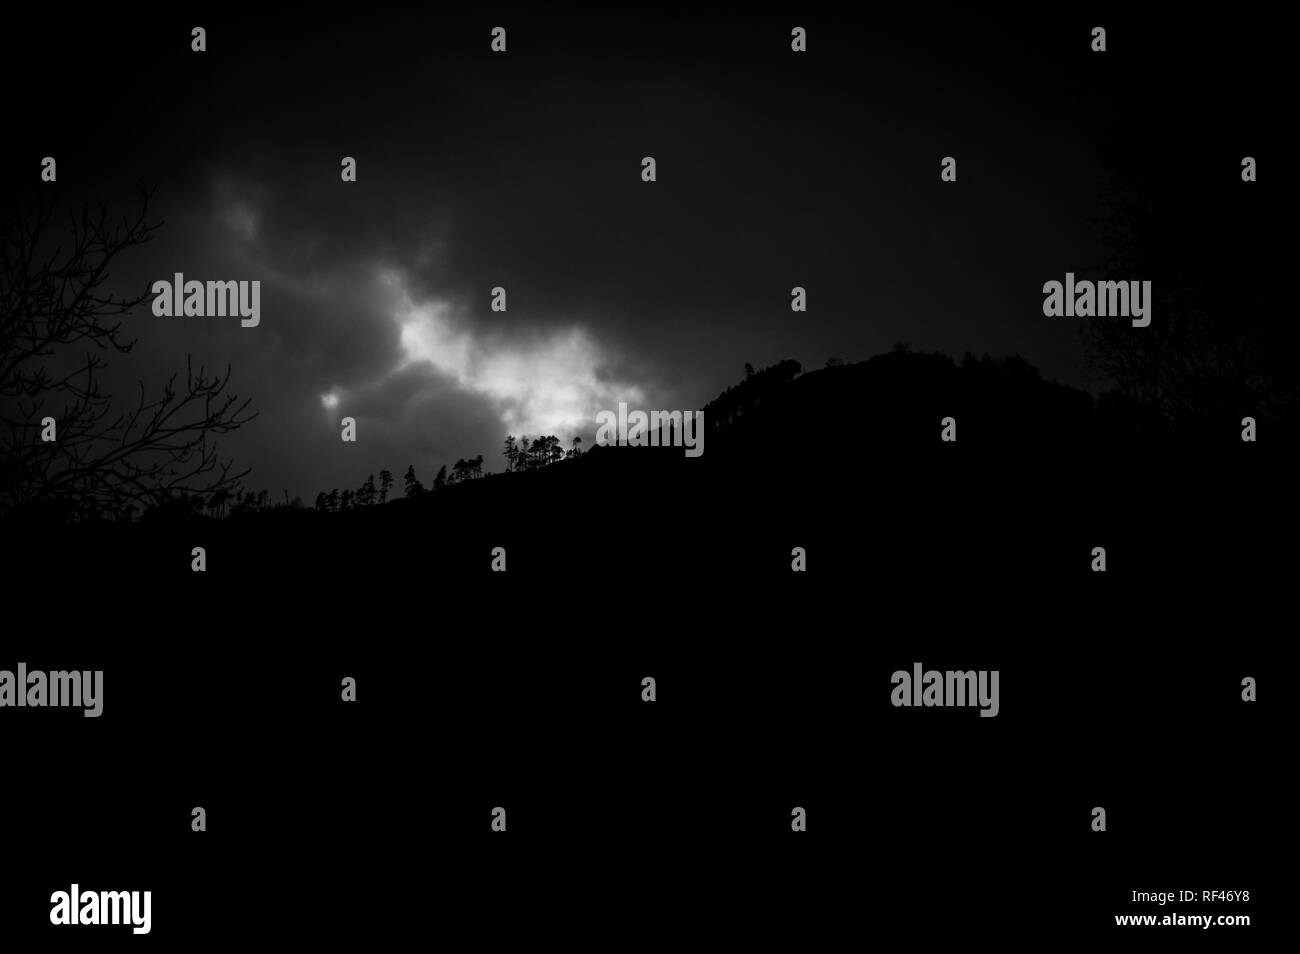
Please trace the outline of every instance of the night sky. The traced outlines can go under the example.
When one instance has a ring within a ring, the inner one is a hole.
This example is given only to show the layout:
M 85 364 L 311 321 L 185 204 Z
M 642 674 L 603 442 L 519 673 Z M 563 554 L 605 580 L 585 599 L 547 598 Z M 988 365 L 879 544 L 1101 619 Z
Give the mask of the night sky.
M 157 188 L 151 212 L 166 225 L 113 271 L 117 288 L 135 292 L 178 271 L 195 280 L 261 280 L 262 323 L 250 330 L 229 319 L 159 318 L 143 307 L 127 323 L 139 343 L 130 359 L 115 359 L 104 380 L 123 394 L 194 361 L 233 369 L 230 389 L 252 399 L 260 417 L 223 443 L 252 472 L 245 485 L 305 497 L 413 463 L 426 482 L 439 465 L 480 453 L 495 471 L 506 433 L 593 435 L 595 411 L 614 407 L 699 408 L 754 367 L 793 357 L 814 370 L 832 356 L 861 361 L 903 339 L 916 349 L 1026 355 L 1047 377 L 1087 387 L 1078 323 L 1043 318 L 1041 283 L 1103 261 L 1097 228 L 1107 175 L 1100 147 L 1117 136 L 1110 121 L 1142 59 L 1112 27 L 1111 53 L 1089 53 L 1089 17 L 1006 21 L 948 16 L 940 29 L 920 10 L 914 18 L 855 22 L 796 12 L 780 19 L 532 19 L 522 14 L 321 18 L 282 23 L 184 14 L 124 23 L 121 15 L 55 40 L 50 19 L 11 32 L 35 72 L 45 63 L 45 95 L 20 104 L 24 142 L 5 159 L 35 179 L 41 155 L 57 156 L 59 200 L 91 199 L 130 213 L 137 179 Z M 791 26 L 808 28 L 809 53 L 790 53 Z M 358 443 L 339 441 L 341 416 L 358 419 Z M 191 26 L 208 29 L 208 53 L 190 52 Z M 957 157 L 958 182 L 940 183 L 940 159 Z M 507 27 L 508 53 L 490 52 L 490 29 Z M 790 311 L 792 286 L 808 288 L 808 312 Z M 341 157 L 357 158 L 358 182 L 340 182 Z M 508 312 L 489 310 L 494 285 L 507 288 Z M 658 182 L 641 182 L 641 157 L 656 158 Z
M 862 933 L 924 950 L 973 937 L 1137 939 L 1165 935 L 1120 919 L 1188 912 L 1256 918 L 1216 938 L 1267 938 L 1281 809 L 1281 718 L 1293 672 L 1273 629 L 1293 611 L 1299 328 L 1291 309 L 1287 159 L 1295 32 L 1266 8 L 1168 9 L 1064 1 L 1037 10 L 943 5 L 625 5 L 599 19 L 442 4 L 274 7 L 10 4 L 0 19 L 0 54 L 9 84 L 0 151 L 0 571 L 5 590 L 0 671 L 101 673 L 102 719 L 66 706 L 0 706 L 0 737 L 13 741 L 0 788 L 13 883 L 0 881 L 0 951 L 47 951 L 49 938 L 136 944 L 131 927 L 58 924 L 56 891 L 150 891 L 162 949 L 241 949 L 254 937 L 299 937 L 294 946 L 386 950 L 443 928 L 674 941 L 705 923 L 730 937 L 813 951 Z M 75 395 L 88 339 L 78 268 L 46 270 L 9 224 L 51 202 L 65 256 L 82 202 L 134 221 L 144 185 L 157 235 L 112 263 L 111 293 L 143 297 L 99 381 L 120 413 L 201 363 L 259 416 L 216 441 L 242 477 L 239 500 L 201 452 L 221 403 L 177 437 L 145 416 L 143 448 Z M 504 476 L 507 434 L 594 440 L 600 411 L 697 411 L 746 378 L 746 367 L 769 368 L 710 408 L 702 459 L 675 448 L 601 452 Z M 1044 315 L 1044 284 L 1086 279 L 1152 282 L 1151 327 Z M 260 318 L 156 316 L 151 286 L 178 273 L 197 282 L 260 282 Z M 893 672 L 997 674 L 996 718 L 948 696 L 895 706 Z M 489 478 L 403 496 L 408 465 L 424 484 L 478 454 Z M 1169 905 L 1136 894 L 1188 889 L 1237 895 Z M 395 476 L 382 507 L 363 486 Z M 1108 52 L 1089 49 L 1096 25 L 1108 29 Z M 793 27 L 807 28 L 808 52 L 791 51 Z M 1258 181 L 1242 180 L 1243 156 L 1258 157 Z

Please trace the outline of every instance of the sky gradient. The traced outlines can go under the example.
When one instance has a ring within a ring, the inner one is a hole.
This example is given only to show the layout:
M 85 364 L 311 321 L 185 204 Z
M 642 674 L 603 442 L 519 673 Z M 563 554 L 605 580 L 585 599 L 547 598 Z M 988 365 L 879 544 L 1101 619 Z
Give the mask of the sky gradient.
M 809 53 L 790 53 L 788 22 L 575 21 L 488 15 L 402 22 L 359 16 L 348 29 L 207 19 L 208 53 L 190 52 L 188 20 L 146 24 L 138 35 L 155 53 L 104 89 L 128 119 L 89 139 L 33 108 L 27 118 L 58 163 L 60 199 L 90 198 L 127 213 L 136 179 L 157 187 L 152 216 L 165 221 L 155 241 L 114 268 L 115 283 L 132 290 L 179 272 L 199 280 L 261 280 L 262 322 L 254 330 L 225 319 L 158 318 L 142 307 L 126 325 L 139 342 L 131 359 L 115 361 L 105 380 L 123 391 L 184 367 L 185 357 L 233 370 L 231 389 L 252 400 L 261 417 L 223 445 L 253 472 L 248 486 L 305 497 L 412 464 L 426 481 L 441 464 L 483 453 L 487 470 L 500 469 L 506 433 L 594 434 L 594 412 L 618 404 L 667 409 L 699 408 L 754 366 L 795 358 L 812 370 L 832 356 L 861 361 L 903 339 L 918 349 L 1024 354 L 1050 378 L 1086 386 L 1078 324 L 1043 320 L 1041 284 L 1098 265 L 1104 254 L 1094 222 L 1103 212 L 1107 82 L 1088 52 L 1083 20 L 929 31 L 924 21 L 880 21 L 868 32 L 808 16 Z M 97 84 L 93 68 L 71 65 L 57 83 L 79 91 Z M 489 52 L 491 26 L 508 27 L 508 53 Z M 356 445 L 338 440 L 342 415 L 358 420 Z M 957 158 L 958 182 L 939 182 L 941 157 Z M 342 157 L 357 158 L 358 182 L 340 182 Z M 791 312 L 790 289 L 807 288 L 808 312 Z M 641 157 L 656 158 L 658 182 L 641 182 Z M 507 289 L 507 312 L 490 311 L 492 287 Z M 1106 69 L 1133 68 L 1121 47 Z

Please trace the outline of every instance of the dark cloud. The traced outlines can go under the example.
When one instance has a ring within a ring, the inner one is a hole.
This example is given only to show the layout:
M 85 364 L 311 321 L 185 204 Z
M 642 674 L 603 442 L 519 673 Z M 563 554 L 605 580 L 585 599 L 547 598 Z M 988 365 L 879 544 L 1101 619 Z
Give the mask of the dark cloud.
M 867 357 L 903 338 L 922 348 L 1025 353 L 1053 377 L 1079 378 L 1074 335 L 1040 320 L 1040 283 L 1099 257 L 1089 229 L 1100 178 L 1093 163 L 1095 132 L 1068 112 L 1077 94 L 1049 52 L 1021 56 L 1051 94 L 997 63 L 998 47 L 933 46 L 922 27 L 892 25 L 891 42 L 813 27 L 817 55 L 788 56 L 788 25 L 531 20 L 517 17 L 506 56 L 487 53 L 488 23 L 472 18 L 406 23 L 364 19 L 348 31 L 212 21 L 206 58 L 172 50 L 174 23 L 156 27 L 168 53 L 142 71 L 174 77 L 170 92 L 128 77 L 123 86 L 159 116 L 145 143 L 127 138 L 98 163 L 94 191 L 120 198 L 133 178 L 159 183 L 156 209 L 168 220 L 157 241 L 117 273 L 134 284 L 182 271 L 190 277 L 262 280 L 262 325 L 135 316 L 140 354 L 114 371 L 115 382 L 182 366 L 186 352 L 235 371 L 231 386 L 254 399 L 262 417 L 228 444 L 257 471 L 253 483 L 309 496 L 326 484 L 357 484 L 369 472 L 483 454 L 492 467 L 508 429 L 581 429 L 574 415 L 629 396 L 655 407 L 699 407 L 739 377 L 744 363 Z M 362 441 L 341 450 L 338 416 L 358 418 Z M 939 158 L 958 156 L 959 183 L 939 183 Z M 339 182 L 341 157 L 357 158 L 359 182 Z M 789 311 L 793 285 L 808 288 L 809 312 Z M 640 181 L 640 159 L 657 159 L 658 182 Z M 509 311 L 491 312 L 490 292 L 506 287 Z M 975 58 L 983 70 L 980 85 L 966 82 Z M 70 149 L 69 179 L 86 153 Z

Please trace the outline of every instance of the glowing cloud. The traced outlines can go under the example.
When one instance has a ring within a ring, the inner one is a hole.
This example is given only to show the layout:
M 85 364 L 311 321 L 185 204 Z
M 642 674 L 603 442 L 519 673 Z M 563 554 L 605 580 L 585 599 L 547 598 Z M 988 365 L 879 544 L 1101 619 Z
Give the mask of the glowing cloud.
M 493 402 L 506 429 L 515 433 L 568 435 L 592 429 L 597 411 L 616 406 L 618 401 L 641 402 L 642 389 L 602 379 L 599 371 L 606 358 L 600 348 L 585 330 L 577 326 L 537 333 L 521 332 L 514 339 L 501 333 L 477 334 L 450 303 L 443 300 L 413 301 L 400 274 L 389 270 L 380 279 L 393 295 L 393 316 L 399 327 L 403 358 L 396 371 L 423 362 L 466 389 Z

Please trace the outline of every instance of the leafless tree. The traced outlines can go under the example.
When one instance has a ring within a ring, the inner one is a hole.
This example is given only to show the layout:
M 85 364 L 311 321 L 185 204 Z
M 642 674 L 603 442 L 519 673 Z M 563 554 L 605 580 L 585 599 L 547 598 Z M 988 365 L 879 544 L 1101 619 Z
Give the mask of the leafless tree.
M 1272 269 L 1259 259 L 1261 245 L 1238 189 L 1197 189 L 1184 193 L 1164 182 L 1165 169 L 1158 175 L 1130 167 L 1127 159 L 1115 158 L 1100 233 L 1108 252 L 1101 278 L 1150 281 L 1159 306 L 1149 328 L 1133 329 L 1128 321 L 1088 321 L 1083 326 L 1090 364 L 1125 396 L 1154 409 L 1173 422 L 1212 417 L 1240 418 L 1245 413 L 1281 419 L 1294 416 L 1300 404 L 1294 361 L 1297 339 L 1294 323 L 1282 320 L 1264 294 Z
M 137 217 L 111 221 L 104 207 L 71 210 L 69 235 L 54 234 L 55 205 L 42 200 L 31 207 L 13 206 L 0 222 L 0 513 L 23 509 L 52 510 L 65 519 L 123 517 L 178 498 L 229 498 L 247 471 L 233 473 L 231 463 L 221 457 L 214 439 L 254 419 L 248 403 L 225 391 L 231 373 L 211 374 L 187 360 L 184 378 L 174 373 L 156 396 L 149 396 L 142 381 L 137 399 L 123 409 L 101 390 L 98 375 L 113 354 L 129 354 L 135 342 L 123 338 L 121 318 L 150 299 L 148 292 L 121 298 L 106 288 L 111 268 L 123 253 L 148 243 L 162 223 L 148 224 L 146 214 L 152 191 L 140 188 L 140 211 Z M 43 418 L 54 418 L 57 439 L 42 441 Z

